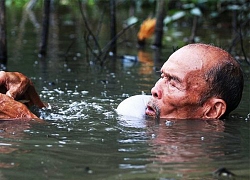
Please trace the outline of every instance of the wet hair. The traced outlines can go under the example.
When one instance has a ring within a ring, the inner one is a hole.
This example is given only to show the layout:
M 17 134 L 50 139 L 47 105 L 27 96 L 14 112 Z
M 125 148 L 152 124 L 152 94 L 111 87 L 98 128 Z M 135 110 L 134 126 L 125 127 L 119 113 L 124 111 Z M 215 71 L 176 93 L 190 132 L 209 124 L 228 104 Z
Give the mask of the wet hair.
M 202 96 L 200 101 L 201 105 L 205 103 L 207 99 L 211 98 L 212 97 L 216 97 L 220 98 L 224 100 L 226 104 L 226 110 L 223 116 L 222 115 L 223 119 L 226 116 L 238 106 L 241 100 L 243 88 L 244 84 L 243 73 L 240 67 L 240 66 L 232 56 L 228 54 L 227 56 L 223 56 L 224 59 L 221 60 L 219 64 L 215 65 L 206 72 L 205 77 L 206 81 L 208 82 L 209 88 L 207 92 L 203 95 Z M 222 51 L 224 50 L 219 49 Z

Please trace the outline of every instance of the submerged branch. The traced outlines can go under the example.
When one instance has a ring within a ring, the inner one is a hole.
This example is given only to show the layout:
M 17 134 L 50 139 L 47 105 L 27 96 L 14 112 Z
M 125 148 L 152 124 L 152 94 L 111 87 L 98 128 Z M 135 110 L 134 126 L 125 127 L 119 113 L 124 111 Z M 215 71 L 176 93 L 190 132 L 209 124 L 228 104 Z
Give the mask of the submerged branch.
M 104 55 L 105 56 L 101 59 L 105 59 L 106 58 L 108 53 L 109 53 L 109 51 L 112 47 L 113 42 L 115 41 L 122 35 L 126 32 L 126 30 L 130 29 L 130 28 L 136 24 L 137 23 L 134 23 L 128 26 L 123 29 L 118 33 L 116 35 L 112 40 L 108 42 L 102 50 L 102 51 Z
M 39 55 L 44 56 L 46 55 L 47 47 L 48 38 L 49 30 L 50 11 L 50 0 L 46 0 L 45 2 L 44 0 L 44 5 L 43 18 L 42 29 L 41 44 L 39 52 Z
M 94 48 L 93 50 L 91 46 L 88 42 L 90 41 L 88 41 L 89 37 L 90 36 L 86 34 L 84 37 L 84 39 L 86 43 L 86 51 L 88 52 L 89 49 L 91 53 L 98 61 L 101 61 L 98 55 L 96 54 Z
M 250 62 L 247 57 L 244 47 L 243 38 L 243 34 L 242 29 L 246 28 L 246 26 L 249 22 L 250 21 L 248 18 L 245 22 L 241 22 L 238 27 L 237 29 L 237 22 L 234 22 L 235 25 L 233 26 L 235 37 L 234 37 L 230 46 L 228 50 L 228 51 L 230 54 L 234 46 L 236 46 L 236 44 L 240 43 L 240 47 L 243 55 L 244 57 L 244 61 L 245 59 L 246 63 L 250 65 Z
M 240 42 L 241 48 L 245 61 L 250 65 L 250 63 L 247 58 L 244 48 L 243 41 L 242 33 L 241 26 L 239 28 L 240 33 L 239 31 Z
M 90 35 L 93 39 L 95 43 L 95 44 L 97 47 L 99 52 L 101 52 L 101 48 L 95 36 L 91 30 L 89 26 L 86 18 L 83 12 L 82 5 L 81 6 L 81 1 L 80 0 L 78 1 L 79 3 L 80 10 L 84 23 L 85 27 Z

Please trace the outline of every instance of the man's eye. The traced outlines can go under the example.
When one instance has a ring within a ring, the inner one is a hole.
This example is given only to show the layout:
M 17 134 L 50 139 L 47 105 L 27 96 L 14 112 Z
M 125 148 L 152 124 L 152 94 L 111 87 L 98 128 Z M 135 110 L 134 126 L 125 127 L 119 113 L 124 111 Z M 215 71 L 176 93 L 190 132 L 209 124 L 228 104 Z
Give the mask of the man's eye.
M 171 86 L 176 87 L 176 83 L 172 80 L 170 80 L 169 83 Z

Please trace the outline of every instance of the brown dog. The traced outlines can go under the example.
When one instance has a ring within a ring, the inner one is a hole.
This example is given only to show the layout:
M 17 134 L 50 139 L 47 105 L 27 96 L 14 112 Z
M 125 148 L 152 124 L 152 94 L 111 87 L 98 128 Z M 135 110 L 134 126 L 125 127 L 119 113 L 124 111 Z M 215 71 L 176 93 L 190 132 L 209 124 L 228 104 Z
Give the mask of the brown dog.
M 35 88 L 31 80 L 21 73 L 17 72 L 8 72 L 0 71 L 0 119 L 17 119 L 24 118 L 28 119 L 37 118 L 37 116 L 32 113 L 28 108 L 28 107 L 32 106 L 36 106 L 40 108 L 45 107 L 44 103 L 41 100 L 35 89 Z

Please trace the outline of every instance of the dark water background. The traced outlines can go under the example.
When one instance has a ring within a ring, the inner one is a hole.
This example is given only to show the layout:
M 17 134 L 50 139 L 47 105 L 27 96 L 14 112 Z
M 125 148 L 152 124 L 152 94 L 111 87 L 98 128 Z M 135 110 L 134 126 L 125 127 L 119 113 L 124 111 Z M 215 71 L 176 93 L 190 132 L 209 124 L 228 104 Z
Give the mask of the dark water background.
M 236 179 L 249 179 L 250 157 L 249 133 L 250 93 L 249 66 L 241 57 L 241 62 L 245 75 L 245 87 L 242 102 L 229 118 L 223 121 L 184 120 L 178 121 L 163 120 L 159 122 L 143 119 L 139 120 L 123 119 L 117 116 L 115 109 L 122 100 L 130 96 L 143 93 L 150 94 L 150 89 L 160 76 L 155 72 L 154 51 L 148 47 L 145 51 L 139 53 L 136 47 L 136 35 L 139 25 L 128 31 L 121 38 L 117 47 L 119 56 L 126 54 L 143 57 L 144 62 L 127 63 L 118 58 L 115 64 L 109 62 L 103 67 L 96 66 L 93 59 L 86 59 L 85 45 L 83 37 L 84 27 L 79 12 L 68 6 L 59 6 L 52 16 L 48 52 L 46 58 L 38 58 L 38 51 L 41 29 L 31 22 L 31 14 L 26 14 L 21 8 L 8 8 L 8 38 L 9 58 L 7 70 L 22 72 L 32 79 L 43 101 L 48 102 L 52 108 L 40 111 L 41 117 L 45 119 L 45 123 L 19 122 L 1 122 L 0 141 L 0 179 L 160 179 L 216 179 L 211 173 L 222 166 L 237 174 Z M 200 42 L 211 43 L 226 48 L 231 41 L 232 32 L 228 31 L 224 28 L 202 26 L 198 33 Z M 190 34 L 190 27 L 172 25 L 165 35 L 168 40 L 162 52 L 162 64 L 172 52 L 172 47 L 180 44 Z M 103 6 L 88 10 L 89 16 L 93 18 L 90 26 L 95 26 Z M 129 17 L 129 10 L 119 6 L 118 25 L 121 29 L 123 21 Z M 99 35 L 104 45 L 109 36 L 109 26 L 105 23 Z M 145 19 L 151 11 L 149 8 L 143 11 L 136 11 L 138 17 Z M 37 23 L 41 25 L 41 9 L 36 9 L 34 13 Z M 249 49 L 249 35 L 246 41 Z M 235 48 L 235 52 L 240 50 Z

